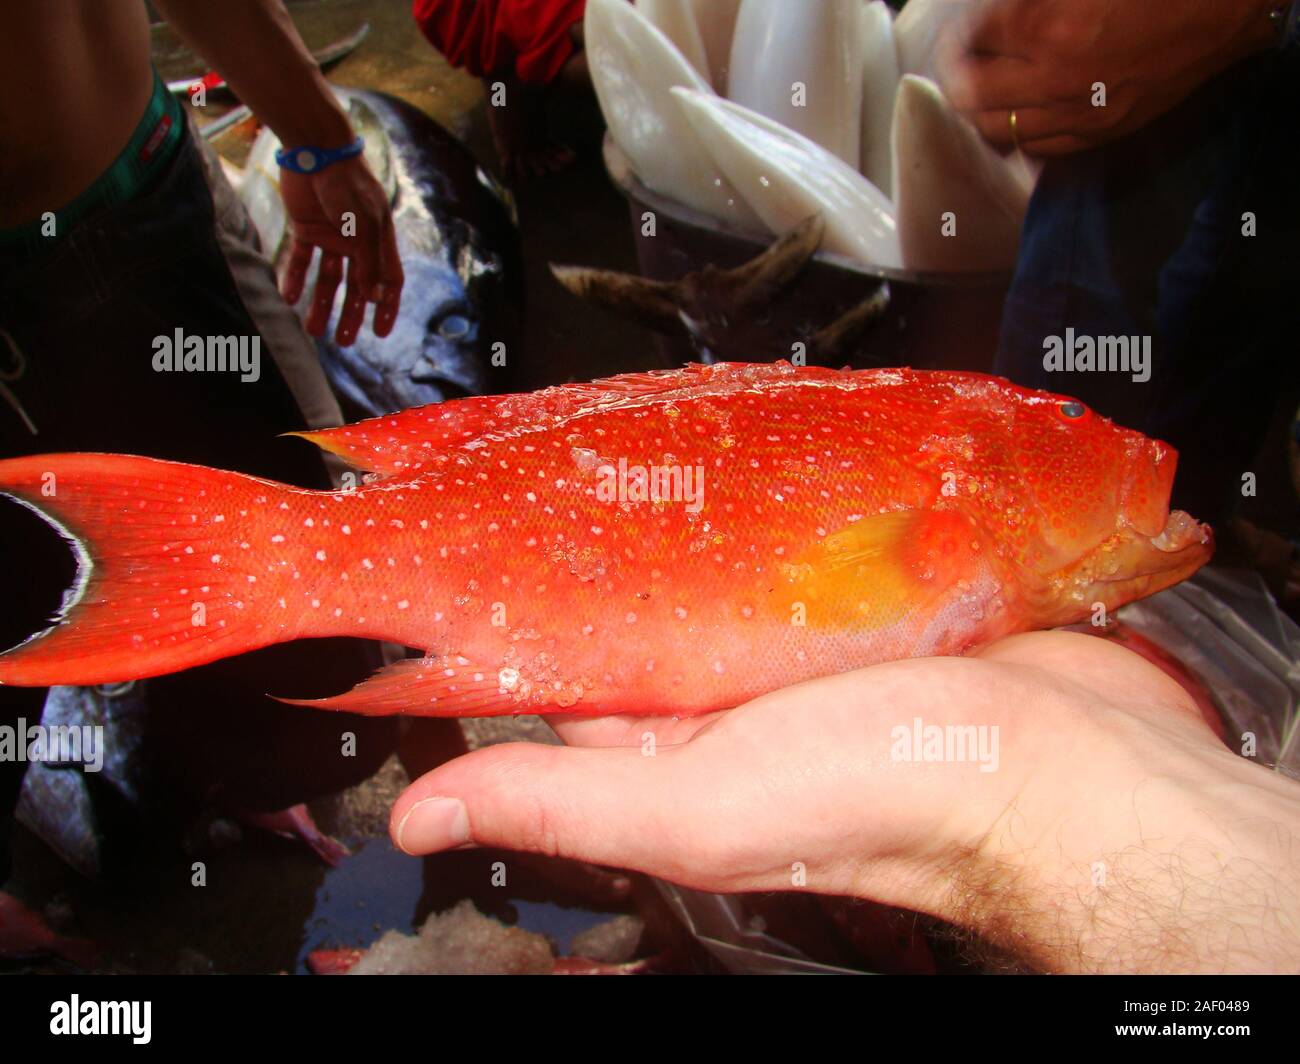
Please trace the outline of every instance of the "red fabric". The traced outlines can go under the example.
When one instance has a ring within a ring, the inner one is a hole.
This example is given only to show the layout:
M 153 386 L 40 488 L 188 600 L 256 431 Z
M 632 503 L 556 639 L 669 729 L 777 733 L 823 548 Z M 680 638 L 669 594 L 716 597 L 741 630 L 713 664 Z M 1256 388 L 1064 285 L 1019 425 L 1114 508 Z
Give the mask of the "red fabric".
M 501 75 L 511 71 L 524 82 L 546 84 L 557 76 L 575 49 L 568 30 L 583 18 L 586 0 L 414 0 L 412 12 L 423 34 L 454 66 L 465 69 L 477 77 Z

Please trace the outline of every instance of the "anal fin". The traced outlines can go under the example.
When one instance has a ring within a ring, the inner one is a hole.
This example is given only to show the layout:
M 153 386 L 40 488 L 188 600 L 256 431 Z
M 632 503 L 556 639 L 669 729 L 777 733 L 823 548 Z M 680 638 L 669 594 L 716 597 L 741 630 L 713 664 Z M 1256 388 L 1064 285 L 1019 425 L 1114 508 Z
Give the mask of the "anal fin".
M 324 699 L 306 700 L 283 698 L 277 700 L 294 705 L 373 716 L 398 715 L 455 718 L 511 715 L 538 711 L 519 702 L 503 687 L 497 671 L 480 669 L 462 656 L 448 656 L 404 659 L 379 670 L 371 677 L 345 693 Z

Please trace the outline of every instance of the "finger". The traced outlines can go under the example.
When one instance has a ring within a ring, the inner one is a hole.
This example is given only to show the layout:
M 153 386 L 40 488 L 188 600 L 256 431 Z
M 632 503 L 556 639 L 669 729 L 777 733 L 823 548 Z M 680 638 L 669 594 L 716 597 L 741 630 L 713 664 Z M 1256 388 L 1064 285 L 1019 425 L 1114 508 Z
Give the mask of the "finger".
M 404 274 L 397 245 L 395 229 L 391 216 L 387 216 L 385 223 L 380 248 L 380 282 L 369 296 L 376 304 L 372 327 L 375 335 L 381 338 L 388 336 L 393 329 L 400 310 L 402 292 L 404 285 Z
M 977 0 L 970 10 L 965 42 L 968 51 L 992 55 L 1025 57 L 1028 53 L 1029 10 L 1035 0 Z
M 988 143 L 1001 148 L 1024 148 L 1031 143 L 1065 135 L 1074 135 L 1080 123 L 1077 114 L 1066 111 L 1032 107 L 1015 111 L 1015 126 L 1013 131 L 1010 111 L 1005 109 L 979 112 L 969 115 L 970 120 Z
M 940 83 L 945 94 L 956 109 L 966 113 L 1027 107 L 1044 104 L 1048 98 L 1044 90 L 1041 72 L 1036 65 L 1020 58 L 997 57 L 993 58 L 966 55 L 943 64 L 940 73 Z
M 683 856 L 692 852 L 687 826 L 700 819 L 687 796 L 690 789 L 678 768 L 682 760 L 669 749 L 648 758 L 635 749 L 577 749 L 518 743 L 485 748 L 439 767 L 412 784 L 393 805 L 389 830 L 395 844 L 406 853 L 421 855 L 471 844 L 558 856 L 611 867 L 663 872 L 667 865 L 675 871 Z M 670 838 L 675 854 L 662 852 Z
M 316 282 L 312 300 L 305 323 L 306 330 L 313 336 L 322 336 L 326 330 L 333 307 L 336 293 L 343 276 L 343 259 L 338 253 L 322 250 Z
M 294 305 L 301 298 L 315 249 L 313 245 L 300 239 L 295 234 L 284 269 L 281 285 L 281 292 L 287 303 Z
M 349 260 L 347 268 L 347 282 L 343 306 L 335 332 L 335 339 L 340 346 L 346 347 L 355 342 L 363 322 L 366 308 L 366 289 L 360 277 L 360 268 L 355 260 Z
M 636 747 L 648 750 L 658 746 L 677 745 L 688 741 L 707 726 L 724 716 L 724 711 L 692 717 L 679 718 L 624 715 L 591 718 L 574 714 L 549 716 L 545 719 L 567 745 L 585 747 Z
M 336 227 L 316 222 L 295 222 L 293 226 L 294 237 L 314 246 L 343 254 L 351 254 L 354 241 L 352 237 L 344 237 Z
M 964 20 L 957 19 L 945 24 L 940 30 L 935 42 L 932 61 L 935 72 L 935 79 L 948 97 L 952 99 L 949 86 L 953 78 L 961 75 L 961 68 L 971 59 L 966 44 L 967 37 Z

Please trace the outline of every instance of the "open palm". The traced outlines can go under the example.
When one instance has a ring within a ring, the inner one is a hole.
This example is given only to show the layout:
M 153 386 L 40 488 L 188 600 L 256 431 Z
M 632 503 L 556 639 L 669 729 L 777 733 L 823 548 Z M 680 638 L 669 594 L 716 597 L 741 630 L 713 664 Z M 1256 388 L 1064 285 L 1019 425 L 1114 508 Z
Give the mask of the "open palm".
M 1123 826 L 1125 802 L 1169 751 L 1213 762 L 1237 760 L 1216 739 L 1181 686 L 1139 657 L 1104 640 L 1068 633 L 1034 633 L 1005 640 L 972 657 L 898 661 L 797 685 L 728 711 L 697 718 L 554 718 L 566 748 L 516 744 L 488 748 L 440 766 L 411 785 L 394 806 L 391 830 L 403 849 L 422 853 L 468 842 L 546 853 L 642 871 L 711 892 L 803 888 L 823 894 L 849 894 L 952 917 L 954 882 L 991 847 L 1002 850 L 1011 830 L 1020 846 L 1062 832 L 1081 860 L 1104 850 Z M 918 725 L 984 730 L 986 759 L 982 767 L 972 745 L 965 760 L 903 760 L 902 735 L 915 735 Z M 451 835 L 425 834 L 410 810 L 434 796 L 454 800 L 423 807 L 443 811 Z M 1152 751 L 1149 762 L 1132 754 L 1143 748 Z

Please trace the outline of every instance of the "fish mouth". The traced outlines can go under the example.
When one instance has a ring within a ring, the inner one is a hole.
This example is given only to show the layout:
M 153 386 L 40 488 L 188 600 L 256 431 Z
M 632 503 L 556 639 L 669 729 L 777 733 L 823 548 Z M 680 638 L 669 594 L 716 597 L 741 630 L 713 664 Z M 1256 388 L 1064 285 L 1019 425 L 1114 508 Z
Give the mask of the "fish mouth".
M 1169 558 L 1193 552 L 1205 552 L 1204 564 L 1214 552 L 1214 530 L 1207 524 L 1202 524 L 1191 515 L 1181 510 L 1170 510 L 1169 518 L 1158 536 L 1151 536 L 1147 541 L 1157 553 Z
M 1157 535 L 1144 535 L 1129 526 L 1107 539 L 1067 572 L 1059 574 L 1049 598 L 1053 601 L 1039 618 L 1047 626 L 1069 624 L 1096 614 L 1098 605 L 1103 605 L 1108 612 L 1176 585 L 1200 569 L 1213 556 L 1214 540 L 1212 529 L 1182 511 L 1171 511 Z
M 1213 533 L 1209 526 L 1200 523 L 1183 511 L 1171 511 L 1163 529 L 1155 536 L 1144 535 L 1131 529 L 1121 533 L 1113 541 L 1097 551 L 1096 566 L 1090 566 L 1092 579 L 1090 585 L 1094 592 L 1093 603 L 1102 602 L 1110 610 L 1169 588 L 1189 577 L 1210 560 L 1214 547 Z

